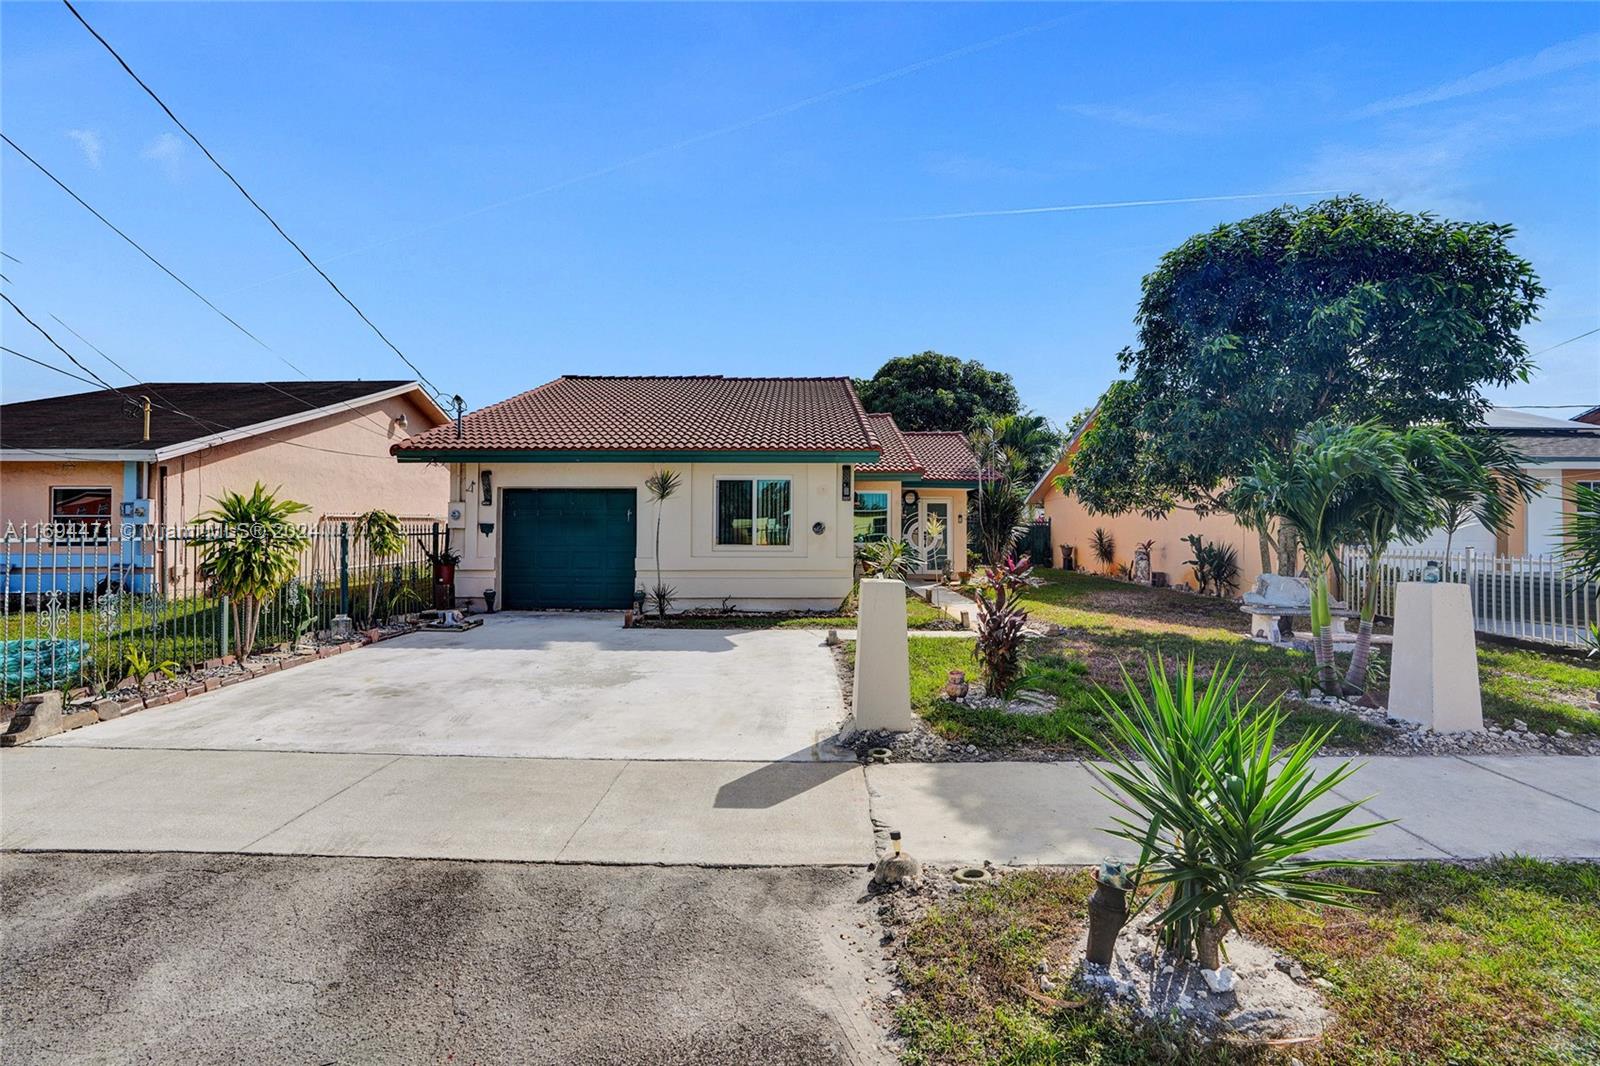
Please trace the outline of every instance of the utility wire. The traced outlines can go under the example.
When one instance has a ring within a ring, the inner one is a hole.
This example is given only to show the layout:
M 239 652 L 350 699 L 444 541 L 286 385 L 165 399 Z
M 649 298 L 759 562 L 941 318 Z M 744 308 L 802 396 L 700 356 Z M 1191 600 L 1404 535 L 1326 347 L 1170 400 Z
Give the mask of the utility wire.
M 38 332 L 54 347 L 69 359 L 72 363 L 91 377 L 103 388 L 116 393 L 131 401 L 134 399 L 108 383 L 94 371 L 80 361 L 47 331 L 29 316 L 6 293 L 0 292 L 0 298 L 16 312 L 26 322 Z
M 38 359 L 6 346 L 0 345 L 0 350 L 4 352 L 78 381 L 88 384 L 97 388 L 101 387 L 98 383 L 86 377 L 68 371 L 42 360 Z
M 54 174 L 31 156 L 7 136 L 0 132 L 0 138 L 106 226 L 130 244 L 165 273 L 243 334 L 266 350 L 307 381 L 314 380 L 301 368 L 231 317 L 103 215 Z M 309 409 L 316 409 L 317 405 L 264 380 L 264 385 L 304 405 Z M 117 364 L 57 317 L 59 323 L 113 364 Z M 353 423 L 370 432 L 387 438 L 388 434 L 383 428 L 373 428 L 357 423 Z M 356 408 L 344 401 L 338 401 L 354 413 L 361 414 Z M 378 426 L 370 415 L 361 415 L 362 419 Z M 119 366 L 130 377 L 136 377 Z
M 111 230 L 141 253 L 146 258 L 189 292 L 204 303 L 234 327 L 262 347 L 271 350 L 267 344 L 218 307 L 92 206 L 23 149 L 7 135 L 0 133 L 0 139 L 52 181 Z
M 1600 332 L 1600 327 L 1596 327 L 1578 335 L 1548 347 L 1538 352 L 1532 353 L 1529 358 L 1533 358 L 1587 337 Z
M 7 259 L 20 265 L 21 265 L 21 261 L 9 253 L 0 250 L 0 255 Z
M 357 304 L 347 296 L 329 276 L 260 204 L 151 88 L 138 75 L 107 41 L 87 21 L 69 0 L 62 1 L 72 14 L 182 131 L 300 256 L 399 358 L 438 396 L 445 395 L 422 371 L 419 367 L 386 336 Z

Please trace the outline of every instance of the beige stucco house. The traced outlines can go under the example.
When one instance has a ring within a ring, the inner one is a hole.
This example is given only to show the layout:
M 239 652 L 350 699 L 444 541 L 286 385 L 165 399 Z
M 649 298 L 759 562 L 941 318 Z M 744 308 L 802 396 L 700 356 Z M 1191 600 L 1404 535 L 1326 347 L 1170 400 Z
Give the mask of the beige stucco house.
M 156 558 L 164 538 L 150 527 L 169 530 L 190 525 L 225 491 L 249 492 L 257 482 L 309 507 L 305 522 L 344 518 L 380 507 L 409 519 L 442 518 L 449 493 L 447 472 L 439 468 L 399 466 L 388 452 L 392 443 L 445 422 L 448 416 L 415 381 L 304 381 L 296 382 L 163 382 L 13 403 L 0 406 L 0 532 L 6 593 L 26 594 L 73 587 L 121 568 L 139 589 L 159 570 L 171 579 L 182 575 Z
M 621 377 L 566 376 L 394 445 L 400 464 L 444 464 L 449 468 L 451 542 L 462 555 L 456 576 L 456 597 L 477 605 L 492 588 L 504 609 L 623 608 L 658 582 L 672 589 L 674 609 L 728 605 L 748 610 L 834 609 L 852 588 L 856 544 L 862 540 L 899 536 L 922 543 L 924 569 L 965 568 L 966 491 L 977 486 L 976 463 L 960 434 L 901 433 L 888 415 L 868 415 L 847 378 Z M 645 482 L 663 469 L 677 473 L 680 486 L 664 503 L 653 503 Z M 939 537 L 922 538 L 929 517 L 938 518 Z
M 1578 484 L 1600 485 L 1600 425 L 1560 419 L 1504 408 L 1493 408 L 1485 417 L 1484 430 L 1498 435 L 1525 456 L 1524 468 L 1537 479 L 1541 487 L 1531 500 L 1517 505 L 1510 527 L 1496 536 L 1475 523 L 1455 533 L 1451 540 L 1452 553 L 1471 548 L 1484 555 L 1555 555 L 1565 514 L 1571 511 L 1572 487 Z M 1074 547 L 1079 568 L 1093 570 L 1099 567 L 1089 547 L 1094 530 L 1101 527 L 1115 540 L 1117 563 L 1128 563 L 1137 544 L 1150 539 L 1152 570 L 1165 572 L 1173 584 L 1194 583 L 1186 561 L 1193 556 L 1185 537 L 1197 533 L 1207 540 L 1233 545 L 1240 563 L 1239 588 L 1247 590 L 1262 573 L 1258 537 L 1225 514 L 1198 515 L 1181 509 L 1164 518 L 1153 519 L 1134 513 L 1118 515 L 1093 515 L 1072 495 L 1063 493 L 1054 482 L 1069 469 L 1082 435 L 1092 423 L 1092 416 L 1066 443 L 1059 461 L 1035 484 L 1028 501 L 1051 519 L 1053 543 Z M 1415 546 L 1443 550 L 1443 531 Z

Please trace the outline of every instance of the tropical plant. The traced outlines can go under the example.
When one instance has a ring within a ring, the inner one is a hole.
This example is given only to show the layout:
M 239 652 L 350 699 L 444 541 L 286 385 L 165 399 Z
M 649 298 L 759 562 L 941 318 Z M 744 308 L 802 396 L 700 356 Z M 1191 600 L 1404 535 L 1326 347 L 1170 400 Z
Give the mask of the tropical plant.
M 1198 591 L 1204 593 L 1210 587 L 1216 596 L 1223 596 L 1236 589 L 1240 569 L 1237 550 L 1231 545 L 1206 540 L 1197 534 L 1188 534 L 1184 539 L 1189 545 L 1193 556 L 1184 563 L 1194 570 Z
M 137 647 L 129 647 L 125 653 L 125 660 L 128 670 L 128 676 L 132 678 L 142 700 L 146 695 L 146 688 L 150 678 L 158 672 L 169 678 L 175 677 L 181 665 L 174 660 L 154 662 L 149 654 Z
M 388 606 L 391 616 L 397 614 L 403 615 L 413 613 L 422 609 L 425 604 L 424 598 L 412 585 L 403 583 L 397 586 L 389 598 Z
M 1453 547 L 1453 538 L 1469 521 L 1475 519 L 1491 533 L 1498 533 L 1510 527 L 1517 501 L 1526 502 L 1538 488 L 1538 480 L 1524 467 L 1525 457 L 1494 434 L 1476 433 L 1456 436 L 1445 457 L 1450 461 L 1431 464 L 1426 473 L 1426 489 L 1437 506 L 1439 526 L 1446 531 L 1444 561 L 1448 567 Z
M 659 583 L 649 593 L 649 601 L 659 617 L 665 617 L 675 599 L 676 588 Z
M 1018 413 L 980 415 L 969 434 L 969 441 L 980 455 L 982 468 L 1003 471 L 1008 468 L 1015 477 L 1030 486 L 1052 466 L 1060 452 L 1063 437 L 1042 414 Z
M 1337 547 L 1350 539 L 1373 494 L 1395 500 L 1414 490 L 1413 473 L 1396 432 L 1368 421 L 1351 426 L 1323 423 L 1302 432 L 1287 453 L 1265 452 L 1230 491 L 1230 507 L 1257 528 L 1266 528 L 1274 518 L 1293 526 L 1305 550 L 1305 566 L 1310 585 L 1310 615 L 1320 687 L 1330 695 L 1342 692 L 1333 654 L 1330 569 Z
M 1095 527 L 1091 537 L 1091 551 L 1095 558 L 1108 573 L 1115 562 L 1115 538 L 1102 527 Z
M 447 543 L 439 548 L 424 547 L 423 552 L 424 557 L 436 570 L 440 567 L 460 565 L 461 559 L 461 553 Z
M 1358 196 L 1342 196 L 1313 204 L 1278 208 L 1197 234 L 1164 256 L 1142 282 L 1137 344 L 1118 355 L 1124 378 L 1108 388 L 1072 459 L 1071 491 L 1092 514 L 1165 513 L 1182 507 L 1228 511 L 1226 487 L 1251 471 L 1261 449 L 1288 452 L 1299 432 L 1322 420 L 1352 422 L 1373 418 L 1393 427 L 1438 422 L 1464 429 L 1480 422 L 1490 403 L 1482 389 L 1526 379 L 1533 365 L 1520 331 L 1534 317 L 1544 294 L 1532 266 L 1512 248 L 1513 227 L 1404 212 Z M 1271 572 L 1271 531 L 1262 542 L 1262 569 Z M 1279 559 L 1278 574 L 1295 573 L 1294 559 Z M 1280 555 L 1291 544 L 1278 529 Z
M 1561 552 L 1563 559 L 1588 582 L 1600 582 L 1600 489 L 1582 484 L 1575 486 L 1570 497 L 1571 511 L 1566 517 L 1561 530 Z
M 663 582 L 660 549 L 660 535 L 664 503 L 676 493 L 681 483 L 681 474 L 669 468 L 661 468 L 654 471 L 644 482 L 648 496 L 656 505 L 654 552 L 657 580 L 652 601 L 655 605 L 659 616 L 664 616 L 671 601 L 673 589 L 669 589 Z
M 1361 889 L 1316 875 L 1331 868 L 1368 865 L 1362 861 L 1304 858 L 1308 853 L 1358 839 L 1386 822 L 1341 826 L 1362 802 L 1339 802 L 1334 791 L 1356 771 L 1346 762 L 1318 776 L 1310 765 L 1334 727 L 1315 728 L 1275 755 L 1273 748 L 1284 716 L 1276 701 L 1258 708 L 1259 694 L 1240 700 L 1242 673 L 1230 662 L 1217 664 L 1201 688 L 1192 659 L 1171 672 L 1154 657 L 1146 663 L 1148 698 L 1125 670 L 1121 700 L 1101 688 L 1097 697 L 1107 725 L 1105 735 L 1083 737 L 1105 764 L 1096 771 L 1113 787 L 1103 793 L 1122 811 L 1107 832 L 1140 847 L 1136 871 L 1139 886 L 1152 891 L 1137 907 L 1161 906 L 1156 920 L 1165 947 L 1181 958 L 1195 958 L 1204 969 L 1218 969 L 1223 938 L 1238 926 L 1237 903 L 1254 897 L 1306 905 L 1350 906 Z
M 306 504 L 280 498 L 257 482 L 248 496 L 228 491 L 213 500 L 215 506 L 197 517 L 199 571 L 217 594 L 229 596 L 238 658 L 245 659 L 254 648 L 263 605 L 297 573 L 300 554 L 310 544 L 306 530 L 288 520 L 310 509 Z
M 363 546 L 368 557 L 369 571 L 367 618 L 373 621 L 377 616 L 377 609 L 382 587 L 382 559 L 399 553 L 405 547 L 405 539 L 398 518 L 391 513 L 380 509 L 374 509 L 359 516 L 355 521 L 353 531 L 359 544 Z
M 978 515 L 978 538 L 983 558 L 991 564 L 1002 562 L 1010 555 L 1016 543 L 1028 531 L 1027 500 L 1027 488 L 1014 478 L 997 476 L 984 481 L 976 494 L 980 504 Z
M 856 558 L 864 577 L 904 580 L 909 577 L 913 569 L 911 546 L 905 540 L 891 538 L 882 540 L 867 542 L 857 546 Z
M 976 591 L 977 631 L 973 654 L 983 677 L 986 693 L 1003 697 L 1011 692 L 1021 675 L 1021 651 L 1028 614 L 1021 606 L 1020 590 L 1033 584 L 1031 559 L 1010 556 L 1000 564 L 985 568 L 983 585 Z

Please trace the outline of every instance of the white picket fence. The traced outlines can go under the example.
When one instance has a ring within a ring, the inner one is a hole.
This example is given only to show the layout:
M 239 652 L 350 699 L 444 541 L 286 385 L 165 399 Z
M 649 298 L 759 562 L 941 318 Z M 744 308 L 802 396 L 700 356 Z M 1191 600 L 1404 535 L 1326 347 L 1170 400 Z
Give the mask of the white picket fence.
M 1378 615 L 1392 618 L 1396 583 L 1423 579 L 1430 563 L 1438 567 L 1441 580 L 1469 585 L 1476 629 L 1482 633 L 1566 646 L 1581 646 L 1600 615 L 1600 586 L 1575 574 L 1559 556 L 1488 556 L 1471 548 L 1448 555 L 1420 550 L 1399 550 L 1386 553 L 1379 560 Z M 1346 601 L 1358 601 L 1369 563 L 1364 552 L 1349 551 L 1342 558 Z

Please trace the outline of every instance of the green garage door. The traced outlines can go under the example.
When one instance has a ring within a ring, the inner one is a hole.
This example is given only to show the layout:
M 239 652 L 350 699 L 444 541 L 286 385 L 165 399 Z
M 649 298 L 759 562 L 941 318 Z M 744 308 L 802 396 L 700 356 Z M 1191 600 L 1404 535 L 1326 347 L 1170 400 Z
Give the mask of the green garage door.
M 516 490 L 504 491 L 502 523 L 502 602 L 506 609 L 620 609 L 631 605 L 635 582 L 636 522 L 636 495 L 634 490 Z

